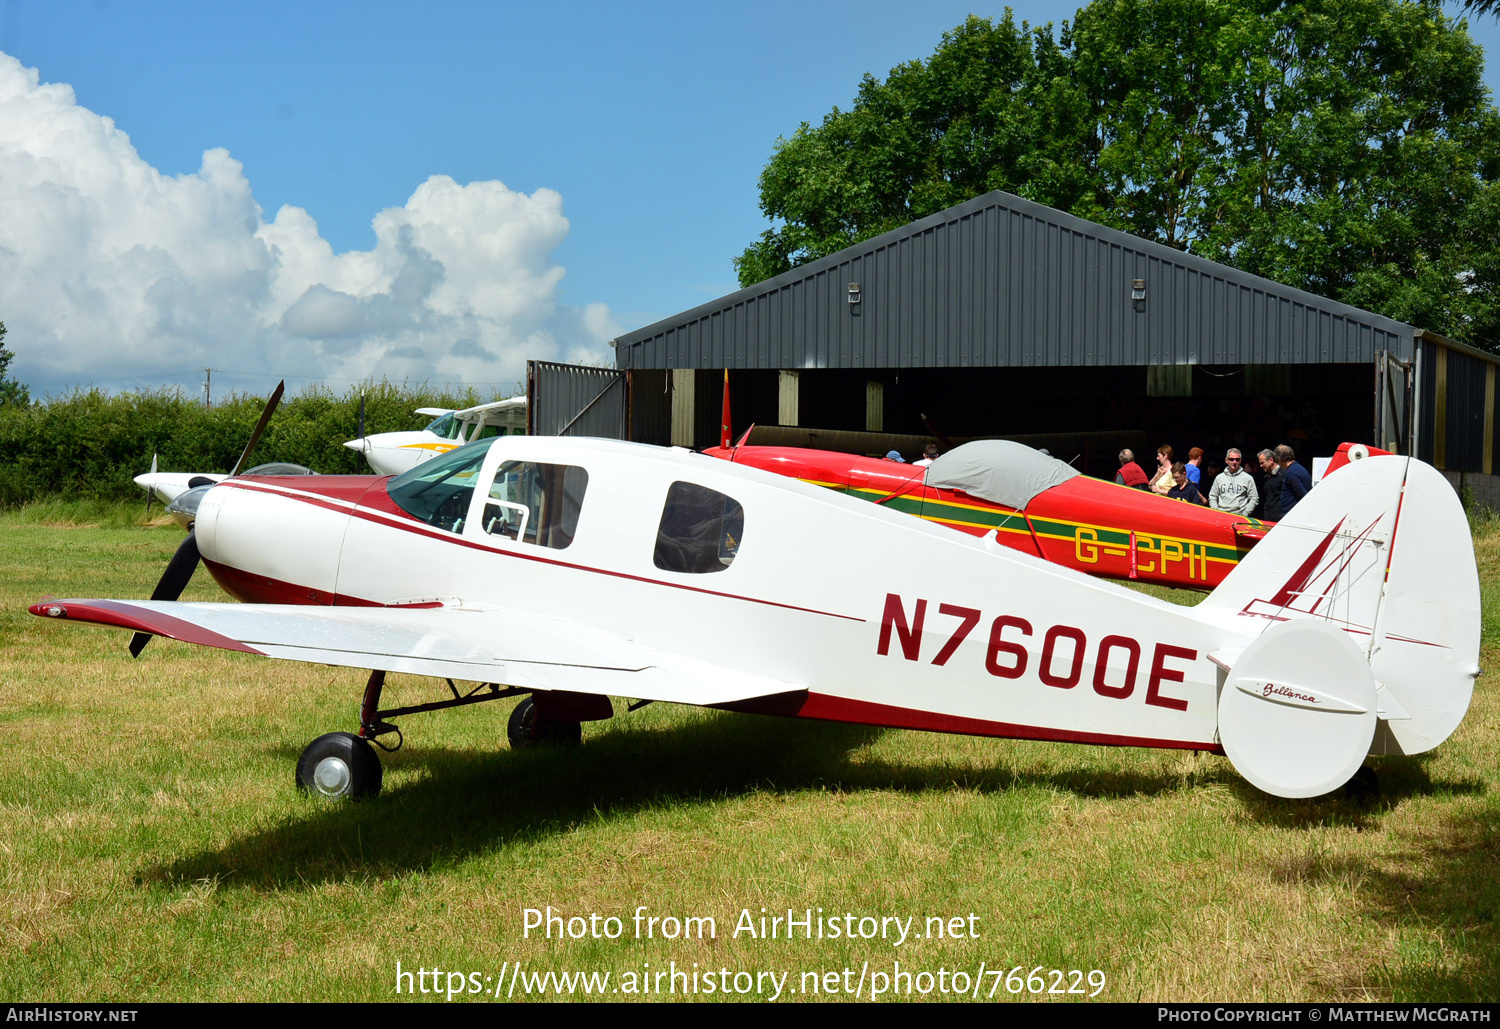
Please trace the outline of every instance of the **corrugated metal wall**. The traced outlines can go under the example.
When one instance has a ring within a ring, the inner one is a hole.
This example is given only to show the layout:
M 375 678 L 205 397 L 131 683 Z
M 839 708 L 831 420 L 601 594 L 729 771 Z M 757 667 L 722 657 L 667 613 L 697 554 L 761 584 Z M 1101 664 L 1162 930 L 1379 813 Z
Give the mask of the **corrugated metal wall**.
M 1446 402 L 1446 460 L 1443 466 L 1448 470 L 1470 472 L 1487 471 L 1483 466 L 1485 414 L 1484 410 L 1486 369 L 1487 362 L 1475 357 L 1450 350 L 1446 355 L 1448 388 Z
M 1418 376 L 1416 393 L 1418 398 L 1416 458 L 1436 464 L 1435 455 L 1438 443 L 1436 429 L 1438 423 L 1436 398 L 1437 390 L 1438 346 L 1423 344 L 1414 363 Z
M 609 369 L 532 360 L 528 362 L 528 394 L 530 433 L 537 435 L 559 435 L 604 437 L 618 439 L 628 438 L 628 393 L 625 373 Z
M 1417 456 L 1445 470 L 1454 472 L 1495 474 L 1495 454 L 1500 452 L 1500 421 L 1494 417 L 1494 359 L 1429 333 L 1424 333 L 1418 360 L 1419 374 L 1418 384 L 1419 402 Z
M 619 368 L 870 368 L 1210 364 L 1365 363 L 1380 349 L 1412 354 L 1411 327 L 995 192 L 618 339 Z M 849 303 L 849 283 L 859 283 L 859 304 Z M 1144 300 L 1131 296 L 1136 279 L 1144 280 Z

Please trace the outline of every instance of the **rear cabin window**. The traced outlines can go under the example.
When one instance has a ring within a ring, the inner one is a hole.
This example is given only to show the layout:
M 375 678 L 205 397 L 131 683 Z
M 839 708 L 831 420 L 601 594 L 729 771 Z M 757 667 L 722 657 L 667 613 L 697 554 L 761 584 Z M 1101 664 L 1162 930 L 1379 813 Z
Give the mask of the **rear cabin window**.
M 458 448 L 423 463 L 391 480 L 387 486 L 388 495 L 403 510 L 419 520 L 450 532 L 462 532 L 483 461 L 494 440 L 485 440 Z
M 554 549 L 565 549 L 573 542 L 588 481 L 587 470 L 576 466 L 511 461 L 503 463 L 497 472 L 484 508 L 482 526 L 487 533 Z
M 654 555 L 655 566 L 662 570 L 687 573 L 707 573 L 723 571 L 733 562 L 740 544 L 744 520 L 742 507 L 737 501 L 716 491 L 693 483 L 677 481 L 669 488 L 659 528 Z

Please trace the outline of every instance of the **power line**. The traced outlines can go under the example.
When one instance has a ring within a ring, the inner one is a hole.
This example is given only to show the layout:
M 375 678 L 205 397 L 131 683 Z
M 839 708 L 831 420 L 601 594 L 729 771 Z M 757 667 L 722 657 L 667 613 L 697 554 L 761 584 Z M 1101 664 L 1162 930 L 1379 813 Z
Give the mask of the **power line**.
M 234 371 L 218 368 L 221 378 L 260 379 L 268 383 L 282 380 L 297 381 L 335 386 L 368 386 L 382 381 L 408 385 L 408 388 L 459 389 L 490 387 L 500 389 L 524 389 L 524 378 L 493 381 L 453 380 L 437 382 L 430 378 L 415 380 L 410 376 L 405 376 L 397 382 L 388 376 L 355 378 L 334 378 L 323 376 L 284 374 L 269 372 Z M 177 386 L 182 387 L 192 379 L 208 374 L 210 370 L 200 367 L 188 370 L 161 370 L 151 373 L 92 379 L 73 383 L 64 382 L 61 387 L 64 391 L 75 389 L 95 387 L 136 388 L 154 379 L 159 380 L 161 387 Z M 199 390 L 207 396 L 206 382 L 199 378 Z

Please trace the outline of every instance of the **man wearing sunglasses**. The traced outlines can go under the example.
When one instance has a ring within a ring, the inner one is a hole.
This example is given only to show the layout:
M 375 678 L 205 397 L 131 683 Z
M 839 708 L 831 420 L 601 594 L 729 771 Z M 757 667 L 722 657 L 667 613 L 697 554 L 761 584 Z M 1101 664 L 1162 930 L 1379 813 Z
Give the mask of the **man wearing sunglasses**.
M 1226 453 L 1224 470 L 1214 480 L 1209 496 L 1209 503 L 1212 508 L 1230 513 L 1248 516 L 1255 507 L 1259 499 L 1257 488 L 1253 477 L 1244 470 L 1241 451 L 1231 448 Z

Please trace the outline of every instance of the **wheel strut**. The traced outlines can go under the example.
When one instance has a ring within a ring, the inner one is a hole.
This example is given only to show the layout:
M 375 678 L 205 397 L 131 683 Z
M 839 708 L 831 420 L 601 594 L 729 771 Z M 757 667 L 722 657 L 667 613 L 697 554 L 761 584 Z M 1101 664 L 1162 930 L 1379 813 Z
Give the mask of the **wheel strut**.
M 368 678 L 360 710 L 360 724 L 359 737 L 373 742 L 387 751 L 400 749 L 401 729 L 386 718 L 463 706 L 532 693 L 528 688 L 504 687 L 495 683 L 480 683 L 467 693 L 461 695 L 451 679 L 447 680 L 453 699 L 384 710 L 379 709 L 386 673 L 382 670 L 373 670 Z M 388 747 L 380 743 L 378 736 L 396 732 L 398 739 L 397 747 Z
M 396 726 L 383 720 L 379 708 L 386 672 L 382 670 L 372 670 L 367 681 L 360 710 L 360 723 L 359 736 L 366 739 L 373 739 L 377 736 L 392 732 L 400 732 Z

